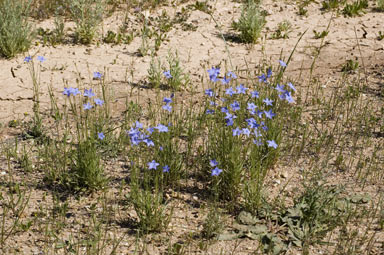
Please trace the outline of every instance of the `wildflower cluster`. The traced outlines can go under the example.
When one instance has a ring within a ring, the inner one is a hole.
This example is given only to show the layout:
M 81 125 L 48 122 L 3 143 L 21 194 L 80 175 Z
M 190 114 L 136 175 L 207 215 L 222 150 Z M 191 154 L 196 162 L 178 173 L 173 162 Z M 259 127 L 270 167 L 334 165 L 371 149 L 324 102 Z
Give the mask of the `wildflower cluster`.
M 295 90 L 294 86 L 289 82 L 286 86 L 278 84 L 274 85 L 271 79 L 273 73 L 270 67 L 266 73 L 259 76 L 254 86 L 248 86 L 237 82 L 237 75 L 231 71 L 221 76 L 219 67 L 213 67 L 208 70 L 209 79 L 215 85 L 215 89 L 211 88 L 205 90 L 205 94 L 207 103 L 205 113 L 210 120 L 208 138 L 208 155 L 218 160 L 225 171 L 219 168 L 216 160 L 210 160 L 210 166 L 215 168 L 211 170 L 211 176 L 221 176 L 223 189 L 219 189 L 220 196 L 233 201 L 241 194 L 240 186 L 247 174 L 246 170 L 250 172 L 250 176 L 261 176 L 253 173 L 259 171 L 266 171 L 278 155 L 278 144 L 281 138 L 281 122 L 278 117 L 280 107 L 284 102 L 293 103 L 294 101 L 292 94 Z M 286 64 L 281 61 L 282 66 Z

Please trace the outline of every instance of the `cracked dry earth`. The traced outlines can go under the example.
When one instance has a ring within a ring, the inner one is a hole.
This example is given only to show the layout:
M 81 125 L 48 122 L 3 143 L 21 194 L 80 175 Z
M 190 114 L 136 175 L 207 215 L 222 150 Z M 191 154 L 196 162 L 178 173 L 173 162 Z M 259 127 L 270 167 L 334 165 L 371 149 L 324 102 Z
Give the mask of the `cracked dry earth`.
M 292 1 L 264 1 L 263 7 L 268 13 L 266 26 L 263 31 L 264 36 L 257 45 L 250 46 L 230 39 L 226 41 L 221 38 L 232 38 L 236 33 L 231 27 L 232 21 L 238 19 L 241 13 L 241 4 L 230 1 L 218 0 L 208 2 L 212 7 L 212 15 L 196 10 L 191 11 L 186 23 L 197 27 L 195 31 L 184 31 L 181 25 L 176 24 L 167 36 L 168 40 L 163 42 L 157 54 L 164 60 L 169 50 L 177 50 L 184 70 L 190 74 L 193 87 L 199 91 L 203 91 L 206 78 L 206 70 L 211 67 L 220 65 L 241 73 L 248 69 L 257 71 L 261 63 L 270 63 L 277 64 L 279 59 L 287 59 L 298 42 L 297 47 L 285 74 L 295 81 L 295 86 L 302 91 L 308 89 L 306 84 L 309 79 L 315 78 L 319 80 L 324 88 L 331 87 L 342 75 L 341 69 L 347 60 L 359 60 L 362 76 L 370 84 L 365 96 L 375 104 L 383 106 L 382 92 L 384 85 L 384 40 L 377 40 L 378 31 L 383 30 L 384 13 L 376 12 L 371 5 L 367 13 L 360 17 L 348 18 L 328 12 L 321 12 L 319 3 L 310 3 L 307 16 L 297 16 L 297 4 Z M 41 71 L 39 79 L 41 86 L 41 112 L 46 112 L 50 106 L 48 87 L 52 86 L 54 93 L 60 100 L 64 87 L 75 87 L 79 80 L 85 85 L 93 83 L 92 76 L 94 71 L 105 73 L 106 81 L 115 93 L 116 109 L 123 109 L 126 97 L 132 93 L 134 96 L 155 97 L 154 93 L 139 85 L 145 85 L 151 56 L 139 57 L 138 50 L 142 41 L 139 35 L 128 45 L 116 45 L 101 43 L 95 43 L 89 46 L 75 45 L 70 42 L 55 47 L 38 45 L 31 48 L 29 52 L 10 60 L 0 59 L 0 122 L 6 127 L 9 121 L 30 118 L 33 104 L 33 92 L 32 81 L 27 64 L 23 62 L 25 56 L 44 56 L 47 60 L 41 64 Z M 192 206 L 189 212 L 182 207 L 199 199 L 193 194 L 186 194 L 179 206 L 175 201 L 175 216 L 171 224 L 174 233 L 166 235 L 168 239 L 188 239 L 188 230 L 201 228 L 202 214 Z M 21 234 L 11 241 L 11 246 L 18 247 L 16 254 L 39 254 L 44 243 L 42 235 Z M 255 244 L 248 240 L 215 243 L 205 254 L 218 254 L 222 251 L 236 250 L 235 254 L 251 254 Z M 69 207 L 77 217 L 87 221 L 89 216 L 89 204 L 99 202 L 93 197 L 86 201 L 70 200 Z M 123 22 L 126 13 L 122 9 L 104 20 L 102 27 L 104 32 L 110 30 L 116 31 Z M 293 26 L 288 39 L 271 39 L 272 34 L 282 20 L 289 20 Z M 42 190 L 34 190 L 31 196 L 32 207 L 26 211 L 30 214 L 40 206 L 47 207 L 49 203 L 41 199 L 44 195 Z M 161 7 L 150 12 L 151 17 L 159 16 L 164 10 L 172 17 L 179 15 L 180 9 L 188 4 Z M 128 29 L 139 31 L 142 25 L 138 14 L 131 9 L 128 16 Z M 147 250 L 147 254 L 160 254 L 168 247 L 158 247 L 162 237 L 156 237 Z M 299 166 L 280 166 L 276 172 L 290 172 L 294 181 L 300 181 L 294 173 L 299 173 Z M 1 132 L 0 142 L 12 139 L 20 131 L 4 128 Z M 314 38 L 313 30 L 320 31 L 326 30 L 329 25 L 329 35 L 323 40 Z M 53 20 L 47 20 L 40 22 L 35 21 L 36 27 L 53 28 Z M 379 246 L 384 240 L 383 235 L 378 235 L 374 254 L 383 254 Z M 121 255 L 132 251 L 131 243 L 123 241 Z M 320 247 L 311 249 L 311 254 L 327 254 L 328 250 Z M 373 193 L 383 189 L 380 183 L 368 189 Z M 110 174 L 115 174 L 116 168 L 110 166 L 108 170 Z M 312 76 L 309 75 L 313 61 L 316 60 Z M 115 188 L 110 191 L 112 198 L 119 191 Z M 352 186 L 354 180 L 346 178 L 345 182 Z M 320 55 L 315 59 L 316 52 L 321 45 Z M 73 28 L 74 24 L 68 21 L 65 26 Z M 122 230 L 117 226 L 114 233 Z M 301 254 L 293 250 L 290 254 Z M 77 220 L 72 217 L 68 222 Z M 297 42 L 304 32 L 302 39 Z M 68 230 L 67 237 L 71 234 Z

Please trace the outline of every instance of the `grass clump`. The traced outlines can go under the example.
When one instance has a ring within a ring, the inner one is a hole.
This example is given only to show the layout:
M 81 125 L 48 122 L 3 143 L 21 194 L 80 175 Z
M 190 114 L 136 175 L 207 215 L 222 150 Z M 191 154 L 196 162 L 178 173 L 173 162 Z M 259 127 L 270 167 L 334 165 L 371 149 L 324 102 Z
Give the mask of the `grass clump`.
M 350 17 L 361 16 L 364 12 L 365 14 L 365 10 L 368 6 L 368 1 L 366 0 L 359 0 L 355 2 L 354 2 L 351 4 L 346 4 L 346 5 L 343 10 L 343 14 L 346 16 Z
M 75 41 L 84 44 L 90 44 L 93 40 L 97 34 L 97 26 L 102 22 L 103 18 L 103 13 L 105 5 L 104 0 L 72 0 L 69 7 L 70 13 L 72 18 L 76 24 L 75 33 Z
M 28 21 L 29 5 L 25 1 L 17 0 L 2 0 L 0 3 L 0 55 L 6 58 L 12 58 L 17 54 L 28 50 L 35 35 L 33 29 L 31 25 Z
M 289 38 L 289 34 L 292 30 L 292 24 L 287 20 L 283 20 L 285 21 L 280 22 L 276 30 L 272 35 L 272 39 L 285 39 Z
M 322 10 L 329 11 L 333 10 L 337 10 L 346 3 L 346 0 L 326 0 L 322 2 Z
M 256 43 L 258 39 L 261 35 L 261 32 L 266 23 L 265 16 L 260 9 L 259 5 L 251 1 L 247 4 L 244 4 L 242 11 L 241 16 L 238 22 L 233 22 L 233 26 L 236 30 L 240 32 L 240 38 L 243 42 L 248 43 Z
M 377 0 L 377 9 L 380 11 L 384 11 L 384 0 Z

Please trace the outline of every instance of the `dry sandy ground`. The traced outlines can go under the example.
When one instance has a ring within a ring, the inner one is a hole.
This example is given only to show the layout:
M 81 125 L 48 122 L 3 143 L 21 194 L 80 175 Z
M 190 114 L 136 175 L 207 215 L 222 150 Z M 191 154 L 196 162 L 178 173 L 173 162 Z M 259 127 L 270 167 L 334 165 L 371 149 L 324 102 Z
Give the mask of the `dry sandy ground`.
M 212 66 L 222 65 L 234 70 L 256 69 L 264 61 L 276 64 L 279 59 L 287 59 L 302 33 L 306 32 L 298 46 L 286 73 L 295 81 L 297 89 L 304 89 L 310 68 L 314 58 L 314 53 L 321 43 L 321 39 L 314 39 L 313 30 L 322 31 L 329 25 L 329 33 L 325 40 L 314 69 L 314 74 L 326 85 L 340 77 L 342 65 L 349 59 L 358 59 L 362 68 L 366 70 L 367 76 L 374 83 L 373 90 L 378 92 L 384 85 L 384 40 L 377 41 L 378 31 L 383 30 L 384 13 L 374 12 L 372 2 L 367 14 L 360 17 L 348 18 L 330 13 L 321 13 L 320 4 L 312 3 L 308 8 L 308 16 L 297 16 L 297 6 L 294 2 L 265 0 L 263 6 L 268 13 L 264 39 L 252 47 L 233 41 L 223 41 L 221 34 L 230 35 L 236 32 L 231 29 L 231 22 L 240 17 L 241 4 L 223 0 L 209 1 L 213 8 L 212 16 L 200 11 L 192 11 L 187 23 L 197 24 L 197 31 L 183 31 L 178 25 L 168 33 L 168 41 L 163 43 L 157 55 L 165 59 L 169 49 L 177 49 L 182 65 L 191 76 L 193 86 L 199 90 L 204 89 L 200 79 L 206 76 L 206 70 Z M 116 93 L 117 100 L 124 104 L 127 90 L 134 84 L 146 82 L 150 56 L 140 57 L 137 53 L 142 38 L 136 37 L 130 45 L 95 44 L 88 46 L 74 45 L 70 43 L 53 47 L 34 46 L 27 53 L 10 60 L 0 59 L 0 121 L 5 125 L 11 120 L 24 118 L 25 113 L 32 114 L 32 84 L 27 65 L 23 61 L 25 56 L 43 56 L 47 59 L 41 66 L 41 90 L 42 110 L 49 108 L 48 86 L 52 85 L 59 98 L 66 86 L 76 86 L 76 78 L 82 77 L 84 83 L 90 83 L 93 71 L 107 72 L 107 78 Z M 203 218 L 202 212 L 193 206 L 196 199 L 192 193 L 181 197 L 182 206 L 175 205 L 174 219 L 171 224 L 175 234 L 167 234 L 166 238 L 172 240 L 182 232 L 188 240 L 188 232 L 200 231 Z M 208 250 L 210 254 L 219 254 L 221 250 L 226 254 L 238 244 L 238 248 L 234 254 L 250 254 L 254 248 L 251 240 L 240 240 L 214 245 Z M 14 245 L 20 247 L 20 254 L 38 254 L 44 241 L 38 236 L 20 236 L 12 241 Z M 292 31 L 287 39 L 272 40 L 271 35 L 276 29 L 278 23 L 288 19 L 292 24 Z M 104 20 L 103 27 L 104 31 L 117 29 L 122 23 L 125 13 L 121 11 Z M 35 190 L 31 197 L 31 201 L 34 207 L 28 208 L 26 214 L 30 214 L 40 207 L 49 206 L 47 201 L 41 199 L 45 191 Z M 89 218 L 81 207 L 81 203 L 90 204 L 91 198 L 87 202 L 71 199 L 69 205 L 77 220 Z M 170 16 L 177 15 L 175 10 L 180 10 L 181 6 L 175 7 L 163 7 L 156 11 L 152 11 L 151 16 L 160 15 L 161 11 L 166 10 Z M 130 9 L 129 24 L 130 28 L 141 28 L 140 20 Z M 157 254 L 165 247 L 156 247 L 156 243 L 162 243 L 162 240 L 150 240 L 151 245 L 148 249 L 148 254 Z M 41 23 L 36 23 L 36 27 L 53 28 L 52 19 Z M 12 137 L 14 133 L 3 130 L 0 142 Z M 321 247 L 317 250 L 312 250 L 313 254 L 327 254 Z M 373 93 L 374 100 L 382 104 L 383 98 Z M 111 199 L 116 199 L 117 190 L 111 189 Z M 299 172 L 291 167 L 285 170 L 283 166 L 281 171 Z M 126 242 L 126 251 L 132 251 L 131 243 Z M 185 209 L 186 204 L 190 204 L 188 213 Z M 69 27 L 74 25 L 68 22 Z M 69 221 L 75 220 L 73 216 Z

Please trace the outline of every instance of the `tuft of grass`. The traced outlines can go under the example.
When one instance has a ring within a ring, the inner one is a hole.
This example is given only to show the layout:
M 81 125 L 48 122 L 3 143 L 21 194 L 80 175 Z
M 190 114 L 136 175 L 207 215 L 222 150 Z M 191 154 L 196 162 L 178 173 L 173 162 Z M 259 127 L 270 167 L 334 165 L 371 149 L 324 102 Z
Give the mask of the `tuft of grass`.
M 243 42 L 248 43 L 256 43 L 261 36 L 261 32 L 266 23 L 265 16 L 260 9 L 260 5 L 251 1 L 248 4 L 244 4 L 241 15 L 238 22 L 235 22 L 231 25 L 240 32 L 240 38 Z
M 377 9 L 380 11 L 384 11 L 384 0 L 377 0 Z
M 365 10 L 368 6 L 368 1 L 366 0 L 358 0 L 350 4 L 346 4 L 346 5 L 342 11 L 345 16 L 351 17 L 360 16 L 365 13 Z
M 337 10 L 343 6 L 346 2 L 346 0 L 324 0 L 322 3 L 322 7 L 321 9 L 326 11 Z
M 351 73 L 355 71 L 359 68 L 359 62 L 357 61 L 355 61 L 351 59 L 350 59 L 348 60 L 347 60 L 345 64 L 343 66 L 341 71 L 345 73 Z
M 0 55 L 6 58 L 12 58 L 17 54 L 28 50 L 35 35 L 35 34 L 31 25 L 28 21 L 29 5 L 26 1 L 18 0 L 2 0 L 0 3 Z
M 289 34 L 292 30 L 292 24 L 287 20 L 283 20 L 285 21 L 280 22 L 277 27 L 276 31 L 272 34 L 272 39 L 285 39 L 289 38 Z
M 319 39 L 324 38 L 328 35 L 329 31 L 325 30 L 324 30 L 321 32 L 319 32 L 315 30 L 313 30 L 314 36 L 315 39 Z
M 97 29 L 98 25 L 102 22 L 103 18 L 103 13 L 105 6 L 104 0 L 72 0 L 69 7 L 70 13 L 72 18 L 76 24 L 75 33 L 75 41 L 82 44 L 89 44 L 93 41 L 97 34 Z

